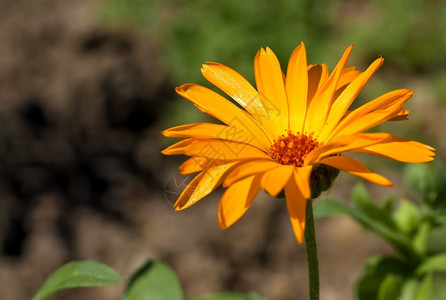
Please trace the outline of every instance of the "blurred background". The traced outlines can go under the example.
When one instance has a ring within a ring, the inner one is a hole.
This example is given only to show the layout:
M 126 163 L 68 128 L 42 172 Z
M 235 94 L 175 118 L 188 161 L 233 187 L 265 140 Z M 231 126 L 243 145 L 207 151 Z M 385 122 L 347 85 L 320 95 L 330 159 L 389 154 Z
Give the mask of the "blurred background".
M 284 67 L 293 49 L 303 40 L 306 44 L 309 63 L 327 63 L 331 70 L 346 47 L 353 43 L 355 47 L 348 64 L 362 70 L 382 54 L 385 63 L 359 96 L 356 106 L 393 89 L 408 88 L 416 91 L 408 106 L 411 112 L 409 121 L 386 124 L 379 129 L 430 144 L 437 149 L 438 157 L 444 159 L 446 152 L 446 33 L 446 2 L 433 0 L 313 1 L 305 0 L 247 1 L 173 0 L 39 0 L 0 0 L 0 299 L 28 299 L 57 267 L 72 259 L 95 259 L 114 267 L 125 279 L 149 258 L 163 258 L 177 271 L 188 297 L 221 290 L 254 291 L 270 299 L 304 299 L 308 293 L 304 245 L 296 245 L 284 203 L 261 194 L 246 215 L 234 226 L 223 232 L 218 227 L 217 210 L 221 189 L 186 211 L 174 212 L 172 205 L 185 177 L 180 177 L 177 168 L 183 158 L 163 157 L 159 150 L 173 142 L 159 135 L 161 130 L 170 126 L 203 120 L 205 116 L 191 104 L 174 94 L 174 87 L 190 81 L 207 85 L 201 75 L 199 66 L 206 61 L 216 61 L 234 68 L 253 83 L 253 58 L 260 47 L 270 46 Z M 352 299 L 352 286 L 367 256 L 393 251 L 382 242 L 345 217 L 317 220 L 321 276 L 321 299 Z M 368 157 L 365 164 L 392 180 L 396 187 L 384 188 L 368 185 L 376 200 L 390 194 L 411 196 L 402 183 L 403 164 Z M 63 292 L 56 299 L 117 299 L 124 288 L 122 284 L 114 287 Z M 341 174 L 332 190 L 324 195 L 347 198 L 357 178 Z

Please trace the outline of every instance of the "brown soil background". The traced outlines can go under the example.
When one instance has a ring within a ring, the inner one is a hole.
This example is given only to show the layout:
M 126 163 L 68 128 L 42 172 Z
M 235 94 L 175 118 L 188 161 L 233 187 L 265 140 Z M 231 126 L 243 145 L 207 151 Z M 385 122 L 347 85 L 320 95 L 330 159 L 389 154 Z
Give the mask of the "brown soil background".
M 264 194 L 259 196 L 250 210 L 236 225 L 225 231 L 219 229 L 217 218 L 219 191 L 184 212 L 175 212 L 164 193 L 165 186 L 177 173 L 178 160 L 160 155 L 160 114 L 166 106 L 166 99 L 176 99 L 168 75 L 158 58 L 157 46 L 149 36 L 108 28 L 99 23 L 95 13 L 99 1 L 91 0 L 64 1 L 60 0 L 25 1 L 1 0 L 0 5 L 0 237 L 1 244 L 0 267 L 0 299 L 29 299 L 50 274 L 63 263 L 76 259 L 94 259 L 112 266 L 126 279 L 149 258 L 165 259 L 177 272 L 188 297 L 221 290 L 255 291 L 269 299 L 307 299 L 307 281 L 304 245 L 296 244 L 283 201 L 273 199 Z M 321 299 L 352 299 L 352 287 L 365 259 L 371 255 L 391 251 L 385 244 L 348 219 L 341 217 L 317 221 L 321 279 Z M 125 284 L 110 287 L 72 290 L 61 293 L 54 299 L 119 299 Z M 356 179 L 342 175 L 329 195 L 347 197 Z M 401 183 L 391 173 L 389 178 L 397 183 L 392 193 L 401 191 Z M 379 198 L 390 190 L 375 188 L 371 192 Z

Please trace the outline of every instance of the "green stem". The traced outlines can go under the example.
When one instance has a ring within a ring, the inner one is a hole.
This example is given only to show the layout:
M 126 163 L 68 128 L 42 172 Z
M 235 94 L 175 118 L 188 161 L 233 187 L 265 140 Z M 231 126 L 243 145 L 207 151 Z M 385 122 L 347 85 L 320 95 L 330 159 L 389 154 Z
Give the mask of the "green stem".
M 318 261 L 316 240 L 315 233 L 312 200 L 308 198 L 306 205 L 306 214 L 305 231 L 304 235 L 306 251 L 307 255 L 307 260 L 309 279 L 309 290 L 310 300 L 319 300 L 319 278 Z

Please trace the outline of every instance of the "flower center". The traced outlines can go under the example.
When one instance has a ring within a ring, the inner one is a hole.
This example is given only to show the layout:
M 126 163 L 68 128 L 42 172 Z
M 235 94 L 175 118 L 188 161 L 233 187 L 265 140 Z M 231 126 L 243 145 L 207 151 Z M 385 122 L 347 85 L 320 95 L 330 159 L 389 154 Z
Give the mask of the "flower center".
M 294 134 L 289 130 L 287 136 L 283 135 L 276 140 L 275 140 L 270 149 L 269 152 L 270 157 L 277 162 L 284 165 L 293 165 L 298 167 L 302 167 L 304 162 L 305 157 L 313 150 L 319 146 L 319 142 L 313 137 L 313 132 L 308 135 L 299 133 Z

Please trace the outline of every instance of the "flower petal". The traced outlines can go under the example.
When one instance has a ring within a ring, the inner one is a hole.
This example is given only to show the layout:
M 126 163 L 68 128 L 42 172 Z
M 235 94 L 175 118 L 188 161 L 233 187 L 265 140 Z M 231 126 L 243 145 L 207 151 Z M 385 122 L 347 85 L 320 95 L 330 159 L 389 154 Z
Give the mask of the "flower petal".
M 260 190 L 260 176 L 250 176 L 231 185 L 224 193 L 220 201 L 218 214 L 219 222 L 221 229 L 226 229 L 238 220 L 247 210 Z
M 163 154 L 166 155 L 173 155 L 184 154 L 184 152 L 187 146 L 189 146 L 197 140 L 193 138 L 189 138 L 191 139 L 186 139 L 173 144 L 160 152 Z
M 268 138 L 263 128 L 247 113 L 223 97 L 211 90 L 199 85 L 193 84 L 186 84 L 176 88 L 177 93 L 186 99 L 190 101 L 202 111 L 216 118 L 226 124 L 233 127 L 247 131 L 251 135 L 262 141 L 265 147 L 269 147 L 271 143 Z
M 327 79 L 328 77 L 328 68 L 326 64 L 322 64 L 320 65 L 309 65 L 308 68 L 308 80 L 307 107 L 309 106 L 308 105 L 312 100 L 316 94 L 316 92 L 320 89 Z
M 179 168 L 181 174 L 184 175 L 190 174 L 202 171 L 207 163 L 208 159 L 204 157 L 191 157 L 182 163 Z
M 317 136 L 324 125 L 331 105 L 332 104 L 332 100 L 342 72 L 349 56 L 352 50 L 353 46 L 349 46 L 345 51 L 332 73 L 322 87 L 317 91 L 315 96 L 309 104 L 307 115 L 305 121 L 305 131 L 309 133 L 314 132 L 316 136 Z
M 262 176 L 261 181 L 261 187 L 269 194 L 274 197 L 278 195 L 282 190 L 293 172 L 294 166 L 280 165 L 279 166 L 268 171 Z
M 368 154 L 379 155 L 388 158 L 403 162 L 418 163 L 432 161 L 435 153 L 433 152 L 434 148 L 428 146 L 418 142 L 405 139 L 400 137 L 392 136 L 390 140 L 384 143 L 380 143 L 375 145 L 371 145 L 360 149 L 355 150 L 355 152 L 368 153 Z
M 170 146 L 161 152 L 166 155 L 182 154 L 190 156 L 196 156 L 205 157 L 209 159 L 226 161 L 231 160 L 242 160 L 252 158 L 265 158 L 269 159 L 269 157 L 266 153 L 251 145 L 239 142 L 215 139 L 187 139 Z
M 391 140 L 391 135 L 386 133 L 359 133 L 354 135 L 346 136 L 338 136 L 328 143 L 323 145 L 309 153 L 305 159 L 304 165 L 308 165 L 313 164 L 319 162 L 322 158 L 336 154 L 351 151 L 356 151 L 363 148 L 383 142 Z
M 286 79 L 286 89 L 288 101 L 289 113 L 289 129 L 295 133 L 303 131 L 303 125 L 305 121 L 305 117 L 307 108 L 308 75 L 307 66 L 307 57 L 304 43 L 301 43 L 293 52 L 290 58 L 288 65 Z
M 287 206 L 288 211 L 295 236 L 299 244 L 301 244 L 303 240 L 305 227 L 305 220 L 306 198 L 302 195 L 301 191 L 298 186 L 295 178 L 296 174 L 294 172 L 294 176 L 291 177 L 285 186 L 285 194 Z
M 266 112 L 259 95 L 257 91 L 246 79 L 233 69 L 218 63 L 208 62 L 203 65 L 201 70 L 204 77 L 209 81 L 231 97 L 233 99 L 249 112 L 252 117 L 261 122 L 261 117 L 266 115 Z
M 231 168 L 231 167 L 235 166 L 236 162 L 234 162 L 227 164 L 218 166 L 204 170 L 195 177 L 187 186 L 180 195 L 174 206 L 175 210 L 181 210 L 191 206 L 206 196 L 218 187 L 222 183 L 224 176 Z
M 385 186 L 393 186 L 393 184 L 386 178 L 380 175 L 373 172 L 356 160 L 352 158 L 345 156 L 331 156 L 323 159 L 318 163 L 329 165 L 333 167 L 351 174 L 362 178 L 377 184 Z
M 223 186 L 229 186 L 236 182 L 241 180 L 249 176 L 256 174 L 262 174 L 272 169 L 276 168 L 281 165 L 269 159 L 267 160 L 261 159 L 254 160 L 243 162 L 231 171 L 228 175 L 224 182 Z
M 347 125 L 341 130 L 336 134 L 341 135 L 349 135 L 362 132 L 368 129 L 372 128 L 389 120 L 396 116 L 403 110 L 403 106 L 404 102 L 403 101 L 399 101 L 392 106 L 387 109 L 383 110 L 379 110 L 369 113 L 358 118 Z
M 275 134 L 274 139 L 288 130 L 288 103 L 283 78 L 282 71 L 278 60 L 274 53 L 267 46 L 266 51 L 262 48 L 258 53 L 255 59 L 255 64 L 254 64 L 256 84 L 264 107 Z
M 339 79 L 338 83 L 336 87 L 336 93 L 340 90 L 342 90 L 349 84 L 358 76 L 359 76 L 361 72 L 357 70 L 356 70 L 354 66 L 348 66 L 350 67 L 346 67 L 343 69 Z
M 383 59 L 379 58 L 370 65 L 367 70 L 360 74 L 356 79 L 351 82 L 341 94 L 333 103 L 331 107 L 324 127 L 319 135 L 319 141 L 324 142 L 326 138 L 330 133 L 336 126 L 347 110 L 351 104 L 368 81 L 374 73 L 383 63 Z
M 374 111 L 386 108 L 391 108 L 396 102 L 401 103 L 405 102 L 413 95 L 412 91 L 405 89 L 400 89 L 385 94 L 361 106 L 353 111 L 349 112 L 334 129 L 329 135 L 326 140 L 328 141 L 333 137 L 337 135 L 343 135 L 339 132 L 341 132 L 347 127 L 351 126 L 360 118 Z M 398 112 L 395 116 L 396 116 L 400 113 Z M 361 126 L 361 124 L 355 124 L 357 125 Z
M 303 196 L 307 199 L 311 197 L 311 193 L 310 180 L 311 172 L 313 167 L 310 164 L 309 166 L 299 167 L 295 169 L 295 175 L 296 181 L 301 192 Z
M 222 139 L 224 140 L 235 141 L 252 145 L 267 152 L 269 151 L 269 147 L 265 147 L 265 143 L 267 143 L 267 140 L 260 140 L 250 132 L 243 130 L 242 126 L 235 127 L 211 123 L 196 123 L 194 124 L 190 124 L 173 127 L 163 131 L 162 134 L 167 137 L 183 137 L 208 138 Z

